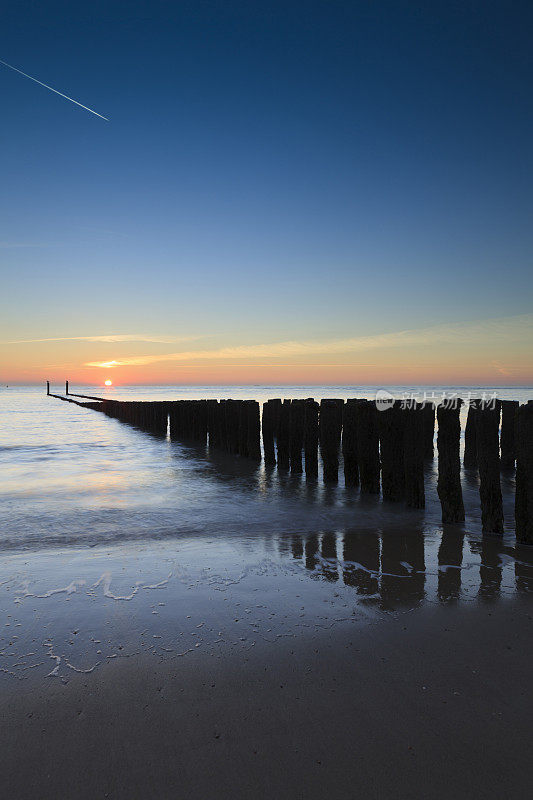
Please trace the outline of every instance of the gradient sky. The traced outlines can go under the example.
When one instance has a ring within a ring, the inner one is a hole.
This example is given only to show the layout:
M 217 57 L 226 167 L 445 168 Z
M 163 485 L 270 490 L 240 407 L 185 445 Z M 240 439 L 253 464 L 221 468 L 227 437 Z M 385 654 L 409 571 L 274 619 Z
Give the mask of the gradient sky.
M 108 123 L 0 64 L 1 128 L 0 256 L 2 299 L 0 326 L 1 381 L 8 382 L 44 380 L 197 383 L 533 383 L 533 202 L 532 187 L 533 75 L 531 2 L 412 2 L 371 0 L 286 2 L 55 2 L 19 0 L 3 11 L 0 58 L 109 118 Z

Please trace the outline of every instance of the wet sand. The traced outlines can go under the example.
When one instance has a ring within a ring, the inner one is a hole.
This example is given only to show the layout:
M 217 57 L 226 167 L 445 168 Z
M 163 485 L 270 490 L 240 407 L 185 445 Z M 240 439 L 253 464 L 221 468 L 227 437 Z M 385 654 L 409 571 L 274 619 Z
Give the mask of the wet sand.
M 341 622 L 324 631 L 315 629 L 271 642 L 259 639 L 255 647 L 241 650 L 223 647 L 216 652 L 197 649 L 186 657 L 162 661 L 141 655 L 112 659 L 91 675 L 73 674 L 67 685 L 56 680 L 12 681 L 1 697 L 0 767 L 5 798 L 198 798 L 336 798 L 525 798 L 530 796 L 532 607 L 528 595 L 498 601 L 426 607 L 396 612 L 359 626 Z

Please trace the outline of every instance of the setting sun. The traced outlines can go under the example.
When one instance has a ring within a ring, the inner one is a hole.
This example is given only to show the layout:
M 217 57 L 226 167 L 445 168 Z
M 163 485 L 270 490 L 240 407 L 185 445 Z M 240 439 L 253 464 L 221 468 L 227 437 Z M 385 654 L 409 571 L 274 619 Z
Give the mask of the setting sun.
M 110 379 L 106 379 L 108 380 L 105 380 L 104 384 L 106 385 L 104 386 L 112 386 L 112 381 Z

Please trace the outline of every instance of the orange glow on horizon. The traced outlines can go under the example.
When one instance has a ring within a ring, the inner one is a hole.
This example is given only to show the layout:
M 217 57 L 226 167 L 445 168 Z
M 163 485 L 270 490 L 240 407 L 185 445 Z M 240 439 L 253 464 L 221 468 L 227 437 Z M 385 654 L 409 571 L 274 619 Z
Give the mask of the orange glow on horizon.
M 105 380 L 104 384 L 109 387 L 112 386 L 112 381 L 110 379 L 106 379 L 108 380 Z

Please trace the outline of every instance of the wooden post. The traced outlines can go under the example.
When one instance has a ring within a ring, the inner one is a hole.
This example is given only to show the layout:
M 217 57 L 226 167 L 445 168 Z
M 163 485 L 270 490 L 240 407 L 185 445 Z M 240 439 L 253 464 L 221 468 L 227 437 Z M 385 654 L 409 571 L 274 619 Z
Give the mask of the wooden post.
M 48 381 L 46 382 L 47 388 L 47 396 L 51 395 L 50 394 L 50 382 Z
M 319 426 L 318 422 L 319 416 L 319 404 L 311 398 L 305 401 L 304 440 L 305 462 L 305 473 L 307 479 L 316 479 L 318 476 L 318 454 Z
M 477 460 L 476 427 L 476 417 L 481 403 L 481 399 L 470 399 L 468 409 L 465 431 L 464 454 L 463 463 L 465 468 L 476 469 L 478 465 Z
M 198 400 L 198 407 L 197 411 L 198 415 L 198 439 L 204 447 L 207 443 L 207 400 Z
M 67 379 L 65 382 L 65 394 L 68 395 L 69 393 L 69 383 Z
M 516 440 L 517 416 L 520 402 L 511 400 L 501 400 L 501 407 L 502 411 L 500 439 L 500 464 L 503 469 L 510 469 L 514 468 L 516 457 Z
M 503 510 L 500 480 L 499 445 L 499 436 L 500 403 L 497 399 L 491 401 L 483 402 L 476 415 L 476 431 L 477 455 L 480 483 L 479 490 L 480 494 L 482 519 L 482 531 L 492 533 L 503 534 Z
M 397 400 L 390 407 L 378 412 L 377 417 L 380 446 L 382 486 L 383 499 L 395 502 L 401 501 L 404 497 L 405 493 L 404 435 L 405 416 L 401 401 Z
M 217 417 L 217 411 L 218 401 L 215 399 L 209 399 L 207 402 L 207 425 L 209 448 L 214 448 L 218 445 L 216 443 L 217 437 L 216 427 Z
M 218 402 L 217 413 L 217 449 L 224 451 L 230 452 L 231 425 L 232 421 L 230 405 L 234 402 L 227 399 L 222 399 Z M 239 453 L 239 415 L 238 408 L 236 405 L 235 410 L 235 435 L 236 439 L 235 454 Z
M 239 402 L 228 399 L 223 399 L 218 402 L 217 413 L 217 448 L 222 451 L 229 452 L 233 452 L 238 455 L 240 451 L 240 430 L 239 425 L 240 421 Z
M 425 507 L 424 476 L 424 412 L 422 404 L 413 402 L 403 411 L 404 417 L 404 457 L 405 479 L 405 493 L 406 503 L 408 507 L 421 509 Z
M 378 412 L 374 401 L 363 400 L 356 402 L 358 459 L 361 489 L 361 493 L 379 494 L 380 488 L 380 470 L 379 443 L 377 415 L 383 412 Z
M 274 465 L 276 462 L 274 440 L 274 407 L 272 402 L 269 400 L 263 403 L 262 418 L 262 434 L 263 446 L 265 465 Z
M 268 400 L 263 405 L 263 423 L 264 427 L 263 436 L 263 448 L 265 456 L 265 464 L 272 466 L 276 462 L 275 443 L 277 442 L 279 429 L 279 414 L 281 406 L 281 401 L 278 397 L 273 400 Z
M 260 432 L 260 418 L 259 403 L 253 399 L 245 402 L 247 417 L 247 453 L 248 457 L 257 461 L 261 461 Z
M 238 401 L 238 431 L 239 451 L 239 455 L 246 457 L 248 456 L 248 410 L 244 401 Z
M 320 404 L 319 429 L 320 448 L 323 464 L 323 478 L 325 483 L 338 483 L 339 452 L 342 424 L 342 414 L 343 400 L 339 401 L 335 399 L 323 399 Z
M 515 510 L 516 534 L 517 541 L 523 544 L 533 544 L 533 404 L 529 403 L 518 408 L 518 420 L 517 455 Z
M 424 444 L 424 458 L 431 459 L 434 457 L 434 444 L 435 422 L 435 404 L 431 401 L 423 401 L 423 408 Z
M 274 437 L 277 445 L 277 441 L 279 432 L 280 417 L 282 402 L 281 398 L 276 398 L 269 401 L 273 408 L 273 423 Z
M 288 470 L 290 463 L 289 453 L 290 433 L 290 400 L 284 400 L 280 407 L 279 427 L 278 432 L 277 453 L 278 469 Z
M 356 404 L 358 401 L 354 399 L 348 399 L 343 407 L 342 438 L 342 448 L 344 468 L 345 486 L 357 487 L 359 484 L 359 470 L 357 454 L 357 427 Z
M 453 403 L 442 403 L 437 406 L 438 434 L 437 438 L 438 460 L 438 481 L 437 488 L 442 510 L 442 523 L 451 523 L 464 522 L 465 516 L 460 477 L 460 421 L 459 417 L 462 400 L 458 399 Z
M 226 401 L 226 423 L 228 446 L 228 450 L 230 453 L 237 454 L 239 453 L 239 409 L 241 401 L 234 400 L 230 400 Z
M 230 405 L 233 401 L 225 399 L 219 401 L 216 412 L 217 414 L 217 449 L 224 451 L 229 451 L 230 433 Z M 235 410 L 236 420 L 235 425 L 236 431 L 235 435 L 237 444 L 236 445 L 235 453 L 239 453 L 238 436 L 238 410 Z
M 304 443 L 305 407 L 305 400 L 291 400 L 290 409 L 289 444 L 290 468 L 291 472 L 299 474 L 302 473 L 302 451 Z

